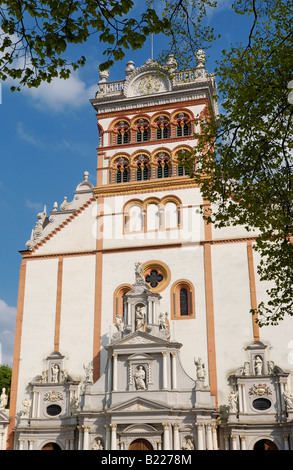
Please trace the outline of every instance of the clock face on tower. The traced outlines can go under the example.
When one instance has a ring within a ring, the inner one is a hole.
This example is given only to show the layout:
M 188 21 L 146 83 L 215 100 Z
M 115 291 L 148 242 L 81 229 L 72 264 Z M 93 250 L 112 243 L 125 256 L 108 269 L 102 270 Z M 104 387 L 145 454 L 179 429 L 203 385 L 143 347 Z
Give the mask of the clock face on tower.
M 148 95 L 167 91 L 166 86 L 162 78 L 159 77 L 154 74 L 147 74 L 142 77 L 138 78 L 133 84 L 133 94 L 136 95 Z

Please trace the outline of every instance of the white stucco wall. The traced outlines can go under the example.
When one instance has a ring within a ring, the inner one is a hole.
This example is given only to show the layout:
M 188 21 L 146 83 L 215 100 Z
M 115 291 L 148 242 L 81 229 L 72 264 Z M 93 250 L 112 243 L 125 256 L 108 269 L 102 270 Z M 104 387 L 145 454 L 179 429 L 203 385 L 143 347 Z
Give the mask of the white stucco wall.
M 21 345 L 20 356 L 20 369 L 18 383 L 18 396 L 17 409 L 20 410 L 22 401 L 29 382 L 45 368 L 45 359 L 54 349 L 54 340 L 57 286 L 57 279 L 58 259 L 45 259 L 43 260 L 33 260 L 27 262 L 23 315 Z

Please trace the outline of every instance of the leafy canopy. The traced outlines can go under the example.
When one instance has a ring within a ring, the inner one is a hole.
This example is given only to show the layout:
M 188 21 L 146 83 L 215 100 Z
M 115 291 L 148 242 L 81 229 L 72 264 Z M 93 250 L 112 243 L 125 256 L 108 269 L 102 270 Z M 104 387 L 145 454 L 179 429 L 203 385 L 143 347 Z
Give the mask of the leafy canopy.
M 84 65 L 87 59 L 83 55 L 73 60 L 68 58 L 68 46 L 83 44 L 92 36 L 97 34 L 102 45 L 105 61 L 100 66 L 101 71 L 107 69 L 117 61 L 123 59 L 127 49 L 137 50 L 141 48 L 150 34 L 164 33 L 170 39 L 170 49 L 177 52 L 179 44 L 183 51 L 190 53 L 190 48 L 202 43 L 204 37 L 207 43 L 213 36 L 211 28 L 202 25 L 206 12 L 206 8 L 213 5 L 212 0 L 159 0 L 160 9 L 155 9 L 153 0 L 147 0 L 138 19 L 133 0 L 73 0 L 69 2 L 56 0 L 0 0 L 0 81 L 9 77 L 18 81 L 19 86 L 37 87 L 44 81 L 50 82 L 53 77 L 68 78 L 71 72 Z
M 293 76 L 293 25 L 292 18 L 293 8 L 292 1 L 282 0 L 238 0 L 234 5 L 235 13 L 251 16 L 251 28 L 246 44 L 238 44 L 223 52 L 215 71 L 223 110 L 219 119 L 210 112 L 207 121 L 202 124 L 202 134 L 196 136 L 199 144 L 197 150 L 191 155 L 185 155 L 187 166 L 197 160 L 196 172 L 191 176 L 201 185 L 204 198 L 209 201 L 214 209 L 207 218 L 219 227 L 241 224 L 257 233 L 256 248 L 260 257 L 258 272 L 260 279 L 267 283 L 268 301 L 259 303 L 257 320 L 260 325 L 276 324 L 288 314 L 293 316 L 293 247 L 292 243 L 293 225 L 293 129 L 292 125 L 293 107 L 288 100 L 288 84 Z

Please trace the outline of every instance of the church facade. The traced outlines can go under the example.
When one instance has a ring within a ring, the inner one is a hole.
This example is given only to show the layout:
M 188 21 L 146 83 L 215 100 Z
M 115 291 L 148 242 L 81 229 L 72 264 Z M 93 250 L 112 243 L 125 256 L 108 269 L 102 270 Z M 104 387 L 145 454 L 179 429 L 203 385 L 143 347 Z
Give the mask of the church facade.
M 0 411 L 7 438 L 7 449 L 22 450 L 214 450 L 293 449 L 293 417 L 291 341 L 293 321 L 286 318 L 280 326 L 259 328 L 249 312 L 265 295 L 266 288 L 257 277 L 256 268 L 258 261 L 252 247 L 256 236 L 240 227 L 219 229 L 206 224 L 198 210 L 203 203 L 201 192 L 180 163 L 179 152 L 196 148 L 194 133 L 198 132 L 210 105 L 217 112 L 215 77 L 206 70 L 204 52 L 197 51 L 197 66 L 192 70 L 177 73 L 175 59 L 171 56 L 164 67 L 149 59 L 141 68 L 128 61 L 123 80 L 108 82 L 108 72 L 101 72 L 96 95 L 90 102 L 96 111 L 99 136 L 96 185 L 91 184 L 87 171 L 72 197 L 39 214 L 30 238 L 22 252 L 9 418 Z

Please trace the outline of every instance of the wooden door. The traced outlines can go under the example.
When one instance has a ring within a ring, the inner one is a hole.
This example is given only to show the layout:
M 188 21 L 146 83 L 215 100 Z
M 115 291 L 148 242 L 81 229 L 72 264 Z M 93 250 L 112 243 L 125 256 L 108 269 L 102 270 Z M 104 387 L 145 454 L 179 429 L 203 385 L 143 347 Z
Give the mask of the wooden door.
M 153 448 L 150 442 L 144 439 L 140 439 L 142 438 L 138 439 L 137 439 L 130 444 L 129 450 L 153 450 Z

